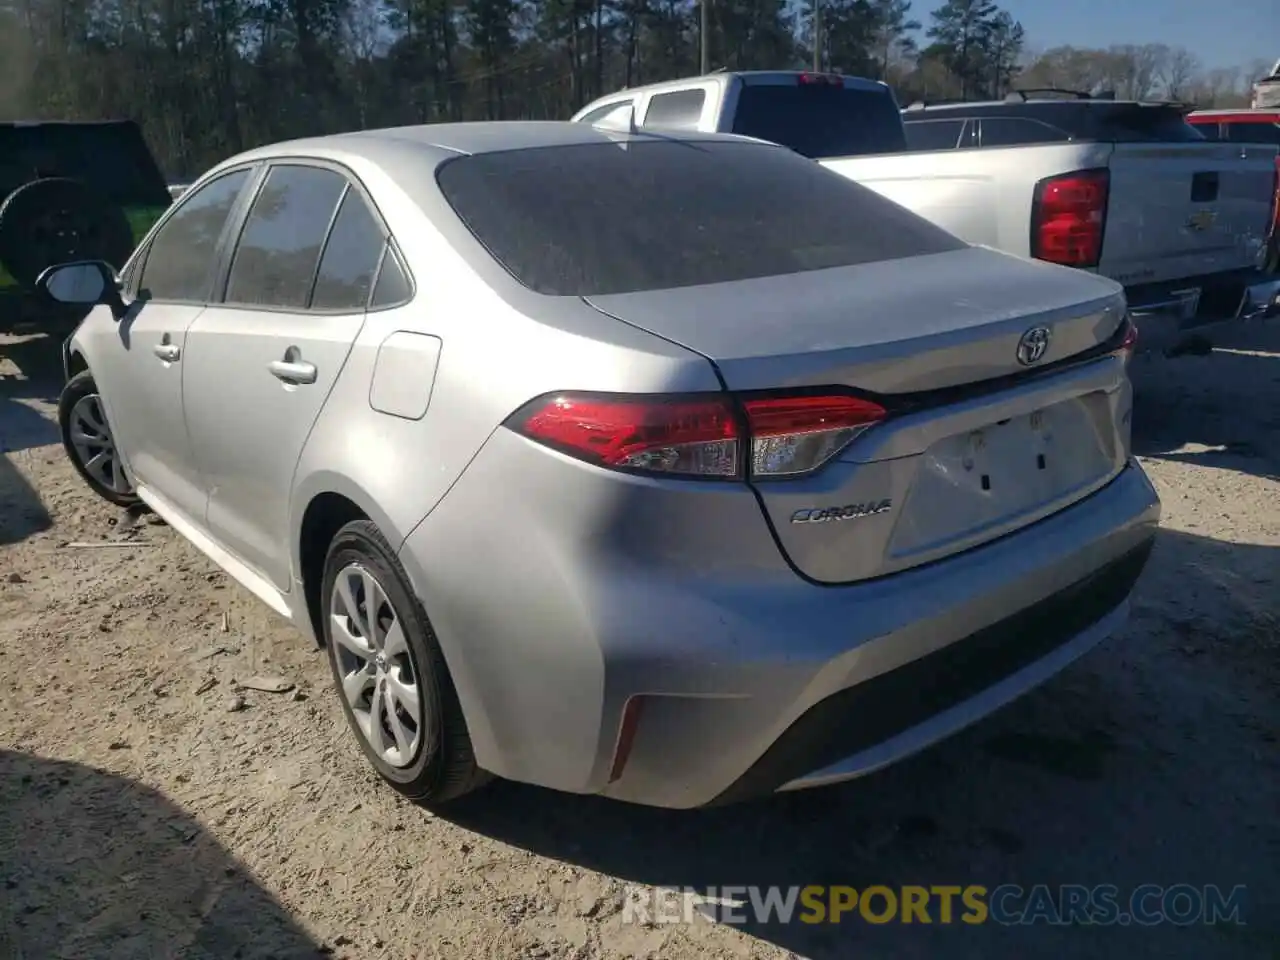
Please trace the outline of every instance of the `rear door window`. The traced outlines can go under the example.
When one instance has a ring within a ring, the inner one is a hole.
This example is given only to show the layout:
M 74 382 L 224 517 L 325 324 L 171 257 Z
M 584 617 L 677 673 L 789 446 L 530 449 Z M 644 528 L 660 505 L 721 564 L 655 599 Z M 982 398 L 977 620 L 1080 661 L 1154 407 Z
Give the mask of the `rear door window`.
M 889 93 L 820 83 L 796 83 L 745 83 L 740 85 L 732 132 L 776 143 L 812 159 L 830 158 L 904 151 L 907 147 L 900 110 Z
M 565 296 L 601 295 L 736 281 L 964 249 L 964 242 L 886 198 L 790 151 L 769 145 L 746 142 L 655 140 L 628 143 L 626 151 L 606 142 L 480 154 L 448 160 L 436 176 L 444 197 L 484 247 L 522 284 L 540 293 Z
M 345 177 L 329 169 L 283 163 L 272 168 L 254 202 L 241 233 L 228 278 L 225 299 L 228 303 L 303 310 L 307 307 L 322 247 L 337 205 L 347 185 Z

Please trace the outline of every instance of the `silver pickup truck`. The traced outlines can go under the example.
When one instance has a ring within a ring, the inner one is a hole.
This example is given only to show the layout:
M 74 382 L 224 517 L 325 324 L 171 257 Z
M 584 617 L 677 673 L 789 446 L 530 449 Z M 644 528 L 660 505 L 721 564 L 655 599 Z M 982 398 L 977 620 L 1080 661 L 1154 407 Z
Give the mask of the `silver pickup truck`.
M 839 75 L 776 71 L 723 73 L 623 90 L 590 103 L 571 118 L 582 123 L 625 122 L 643 128 L 730 132 L 775 142 L 797 151 L 903 205 L 971 243 L 1099 273 L 1124 285 L 1146 349 L 1173 347 L 1191 327 L 1275 310 L 1280 281 L 1261 272 L 1277 196 L 1277 150 L 1273 147 L 1208 142 L 1184 121 L 1180 106 L 1087 98 L 1017 97 L 1008 102 L 919 106 L 902 111 L 884 83 Z

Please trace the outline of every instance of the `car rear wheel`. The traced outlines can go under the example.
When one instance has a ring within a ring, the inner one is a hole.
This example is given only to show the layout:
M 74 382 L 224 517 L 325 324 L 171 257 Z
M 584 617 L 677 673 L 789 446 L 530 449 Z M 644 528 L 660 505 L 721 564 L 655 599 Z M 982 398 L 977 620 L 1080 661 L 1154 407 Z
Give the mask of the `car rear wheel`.
M 84 370 L 71 378 L 61 392 L 58 405 L 59 427 L 64 448 L 74 467 L 95 493 L 112 503 L 126 507 L 139 503 L 131 481 L 125 471 L 95 383 L 90 371 Z
M 328 549 L 321 592 L 324 638 L 336 687 L 347 721 L 372 765 L 382 778 L 409 799 L 436 805 L 457 799 L 485 783 L 490 776 L 477 767 L 463 714 L 442 653 L 426 615 L 392 549 L 372 522 L 358 519 L 339 529 Z

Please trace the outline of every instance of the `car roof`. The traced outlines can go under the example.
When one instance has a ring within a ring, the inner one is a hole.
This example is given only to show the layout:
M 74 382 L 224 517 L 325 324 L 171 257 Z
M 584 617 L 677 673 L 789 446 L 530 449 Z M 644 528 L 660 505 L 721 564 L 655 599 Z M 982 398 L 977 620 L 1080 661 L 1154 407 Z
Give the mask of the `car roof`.
M 833 71 L 777 70 L 753 70 L 731 71 L 723 70 L 705 74 L 684 77 L 625 88 L 598 97 L 583 106 L 582 110 L 615 99 L 622 99 L 642 93 L 654 93 L 670 89 L 679 89 L 695 83 L 725 79 L 740 78 L 746 82 L 775 80 L 811 74 L 830 77 L 839 76 L 846 88 L 877 92 L 888 91 L 885 82 Z
M 986 112 L 1027 111 L 1029 107 L 1037 110 L 1045 108 L 1076 109 L 1092 107 L 1103 109 L 1129 105 L 1148 107 L 1173 107 L 1181 105 L 1170 101 L 1156 100 L 1118 100 L 1099 97 L 1089 98 L 1059 97 L 1031 97 L 1026 99 L 1015 99 L 976 101 L 948 101 L 938 102 L 916 101 L 903 108 L 903 120 L 907 121 L 922 114 L 938 112 Z
M 251 150 L 229 159 L 219 166 L 275 158 L 309 156 L 340 162 L 370 161 L 381 166 L 394 165 L 396 159 L 412 156 L 419 164 L 424 156 L 434 155 L 437 164 L 454 156 L 598 143 L 621 144 L 654 140 L 752 142 L 751 138 L 734 135 L 685 131 L 624 131 L 565 121 L 477 121 L 471 122 L 428 124 L 368 130 L 280 142 Z

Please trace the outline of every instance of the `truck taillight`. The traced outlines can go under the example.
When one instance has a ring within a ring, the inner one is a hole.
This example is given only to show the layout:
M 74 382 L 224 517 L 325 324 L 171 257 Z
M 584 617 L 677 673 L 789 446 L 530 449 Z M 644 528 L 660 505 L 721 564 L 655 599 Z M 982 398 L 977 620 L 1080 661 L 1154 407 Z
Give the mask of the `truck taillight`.
M 735 398 L 729 395 L 667 396 L 563 393 L 535 399 L 507 420 L 507 425 L 524 436 L 576 458 L 602 467 L 669 476 L 716 479 L 781 478 L 811 473 L 833 458 L 861 433 L 887 416 L 883 407 L 871 401 L 844 395 L 776 395 Z
M 1109 192 L 1109 172 L 1104 169 L 1081 171 L 1044 179 L 1037 183 L 1034 194 L 1031 223 L 1031 253 L 1034 258 L 1073 267 L 1096 267 L 1100 260 Z

